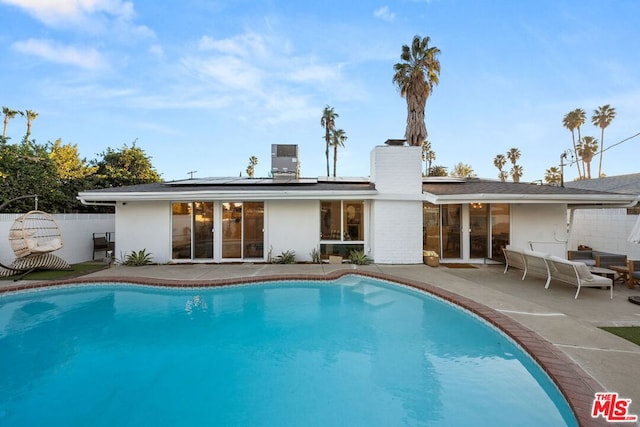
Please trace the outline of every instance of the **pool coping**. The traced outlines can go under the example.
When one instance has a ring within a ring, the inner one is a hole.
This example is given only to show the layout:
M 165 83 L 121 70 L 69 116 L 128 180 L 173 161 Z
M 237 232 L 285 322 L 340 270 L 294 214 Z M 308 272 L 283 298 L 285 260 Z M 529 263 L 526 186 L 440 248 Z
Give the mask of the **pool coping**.
M 270 275 L 208 280 L 186 280 L 134 277 L 78 277 L 60 280 L 17 284 L 0 288 L 0 294 L 75 284 L 99 283 L 129 283 L 139 285 L 183 288 L 206 287 L 215 287 L 266 282 L 300 280 L 325 281 L 334 281 L 344 276 L 355 275 L 393 282 L 424 291 L 463 308 L 480 317 L 499 329 L 524 349 L 541 367 L 556 385 L 569 404 L 580 426 L 602 426 L 623 425 L 607 422 L 603 419 L 590 417 L 595 393 L 603 388 L 594 379 L 564 353 L 537 333 L 498 311 L 465 297 L 430 284 L 379 272 L 338 270 L 322 275 L 312 274 Z

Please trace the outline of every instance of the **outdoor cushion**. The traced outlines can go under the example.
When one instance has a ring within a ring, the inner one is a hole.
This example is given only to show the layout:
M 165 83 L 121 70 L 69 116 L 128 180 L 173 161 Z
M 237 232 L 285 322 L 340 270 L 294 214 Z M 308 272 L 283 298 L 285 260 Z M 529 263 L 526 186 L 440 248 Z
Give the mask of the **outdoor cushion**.
M 589 270 L 586 264 L 582 262 L 571 262 L 576 268 L 576 270 L 580 279 L 581 280 L 588 281 L 592 281 L 594 280 L 594 276 L 592 274 Z

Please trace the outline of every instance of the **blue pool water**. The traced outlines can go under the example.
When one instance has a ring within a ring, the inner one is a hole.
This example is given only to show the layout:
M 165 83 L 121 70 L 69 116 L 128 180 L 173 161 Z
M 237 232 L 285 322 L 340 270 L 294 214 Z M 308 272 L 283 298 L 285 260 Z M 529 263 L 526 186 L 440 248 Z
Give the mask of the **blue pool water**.
M 335 282 L 283 282 L 219 288 L 175 289 L 99 284 L 0 296 L 0 425 L 5 426 L 361 426 L 555 426 L 578 425 L 568 405 L 551 381 L 525 353 L 505 336 L 467 312 L 421 292 L 360 276 L 347 276 Z

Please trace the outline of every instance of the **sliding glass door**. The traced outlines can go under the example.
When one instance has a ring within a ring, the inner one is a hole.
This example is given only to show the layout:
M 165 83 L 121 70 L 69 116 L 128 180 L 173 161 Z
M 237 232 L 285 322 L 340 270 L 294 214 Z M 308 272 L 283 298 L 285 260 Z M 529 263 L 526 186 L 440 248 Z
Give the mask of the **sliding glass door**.
M 213 202 L 174 202 L 172 205 L 172 259 L 213 259 L 213 233 L 214 211 Z
M 222 258 L 226 259 L 263 258 L 264 254 L 263 240 L 264 232 L 264 202 L 224 202 L 222 205 Z

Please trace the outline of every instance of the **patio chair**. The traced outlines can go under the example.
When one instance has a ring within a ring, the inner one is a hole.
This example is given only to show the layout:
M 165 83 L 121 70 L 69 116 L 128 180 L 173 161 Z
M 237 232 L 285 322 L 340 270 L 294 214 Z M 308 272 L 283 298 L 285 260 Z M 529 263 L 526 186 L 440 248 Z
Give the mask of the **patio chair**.
M 15 219 L 9 231 L 9 241 L 16 258 L 8 267 L 0 263 L 0 276 L 4 277 L 22 274 L 21 278 L 32 271 L 40 269 L 53 270 L 70 270 L 71 266 L 67 262 L 51 253 L 63 247 L 62 234 L 54 218 L 47 213 L 40 211 L 31 211 Z

